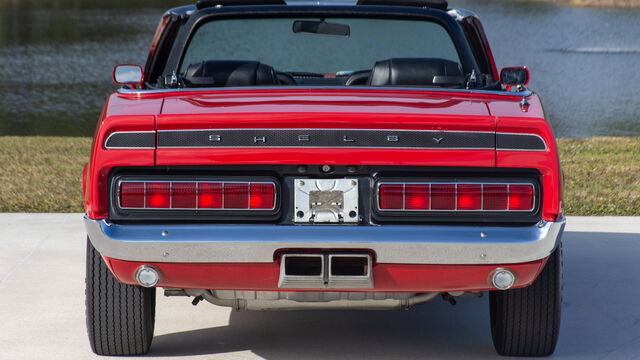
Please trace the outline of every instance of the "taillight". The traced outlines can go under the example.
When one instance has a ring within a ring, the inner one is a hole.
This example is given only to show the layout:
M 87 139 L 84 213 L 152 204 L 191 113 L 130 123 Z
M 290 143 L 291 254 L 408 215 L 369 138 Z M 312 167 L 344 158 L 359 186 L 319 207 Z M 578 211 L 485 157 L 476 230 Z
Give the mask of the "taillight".
M 520 211 L 527 211 L 533 209 L 533 188 L 530 186 L 518 184 L 509 184 L 509 210 Z
M 249 191 L 250 197 L 249 196 L 250 206 L 251 209 L 271 209 L 274 207 L 275 195 L 275 188 L 273 184 L 267 183 L 251 183 Z
M 144 208 L 145 204 L 145 182 L 127 182 L 120 184 L 120 206 L 128 208 Z
M 166 209 L 189 210 L 274 210 L 276 202 L 275 182 L 209 181 L 159 181 L 123 180 L 119 182 L 118 194 L 119 206 L 123 209 Z
M 387 183 L 379 183 L 377 195 L 378 209 L 382 211 L 440 211 L 447 212 L 470 211 L 533 211 L 535 207 L 535 196 L 534 185 L 530 183 L 430 183 L 414 183 L 391 182 Z
M 171 183 L 165 182 L 146 182 L 145 185 L 145 208 L 169 208 L 171 203 Z

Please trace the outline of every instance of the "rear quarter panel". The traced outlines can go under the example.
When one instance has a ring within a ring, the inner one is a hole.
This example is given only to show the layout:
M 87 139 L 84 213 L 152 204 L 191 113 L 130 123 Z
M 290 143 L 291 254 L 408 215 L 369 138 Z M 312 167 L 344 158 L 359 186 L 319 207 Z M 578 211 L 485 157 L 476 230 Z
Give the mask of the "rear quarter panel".
M 163 99 L 140 99 L 123 97 L 117 94 L 113 94 L 108 99 L 104 109 L 98 121 L 93 143 L 91 156 L 86 168 L 86 173 L 84 177 L 84 204 L 86 213 L 90 218 L 98 219 L 107 217 L 107 178 L 112 167 L 125 164 L 131 166 L 153 166 L 155 162 L 155 150 L 151 149 L 145 150 L 109 149 L 104 148 L 105 139 L 112 133 L 120 131 L 155 131 L 155 117 L 160 111 Z
M 539 170 L 542 176 L 543 194 L 543 220 L 553 221 L 562 216 L 562 176 L 556 142 L 551 126 L 545 118 L 543 107 L 539 97 L 535 94 L 527 98 L 529 105 L 522 107 L 518 101 L 511 101 L 496 99 L 487 102 L 490 112 L 496 119 L 496 132 L 501 133 L 521 133 L 538 135 L 545 141 L 547 149 L 543 151 L 519 151 L 497 150 L 496 155 L 496 166 L 507 168 L 535 168 Z

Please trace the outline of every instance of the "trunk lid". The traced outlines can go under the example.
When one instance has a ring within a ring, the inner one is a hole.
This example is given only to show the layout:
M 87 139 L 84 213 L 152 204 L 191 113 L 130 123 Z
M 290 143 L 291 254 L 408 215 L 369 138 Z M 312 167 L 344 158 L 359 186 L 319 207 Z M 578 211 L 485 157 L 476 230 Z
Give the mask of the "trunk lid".
M 270 90 L 218 91 L 169 96 L 165 98 L 161 114 L 157 117 L 158 145 L 156 160 L 159 165 L 227 164 L 317 164 L 459 166 L 495 166 L 495 119 L 490 114 L 485 102 L 466 93 L 383 90 Z

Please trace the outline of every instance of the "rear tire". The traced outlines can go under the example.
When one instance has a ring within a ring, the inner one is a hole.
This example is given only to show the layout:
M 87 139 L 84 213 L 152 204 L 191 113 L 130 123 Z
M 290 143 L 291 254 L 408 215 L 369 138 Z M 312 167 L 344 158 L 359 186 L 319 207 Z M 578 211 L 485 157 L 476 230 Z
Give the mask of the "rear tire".
M 146 288 L 119 283 L 113 276 L 105 264 L 101 256 L 87 238 L 86 271 L 86 318 L 88 335 L 93 352 L 99 355 L 140 355 L 148 353 L 152 341 L 154 329 L 156 288 Z
M 554 352 L 558 338 L 561 310 L 562 272 L 562 248 L 560 244 L 549 258 L 543 270 L 533 284 L 525 288 L 490 292 L 490 311 L 492 338 L 496 350 L 500 355 L 511 356 L 549 356 Z

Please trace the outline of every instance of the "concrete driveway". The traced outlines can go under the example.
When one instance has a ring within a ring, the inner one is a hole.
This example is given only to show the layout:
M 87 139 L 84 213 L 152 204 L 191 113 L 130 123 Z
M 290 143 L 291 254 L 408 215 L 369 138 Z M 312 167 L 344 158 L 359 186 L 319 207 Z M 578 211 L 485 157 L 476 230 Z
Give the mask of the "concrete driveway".
M 155 337 L 149 357 L 203 359 L 234 358 L 298 359 L 305 358 L 344 358 L 431 359 L 496 358 L 490 339 L 487 296 L 480 299 L 460 299 L 455 307 L 440 300 L 406 311 L 235 312 L 203 302 L 194 308 L 186 298 L 165 298 L 159 292 Z M 86 337 L 84 312 L 85 236 L 81 214 L 0 214 L 0 359 L 94 359 Z M 565 263 L 564 304 L 561 335 L 555 357 L 570 359 L 640 359 L 640 217 L 571 217 L 564 237 Z

